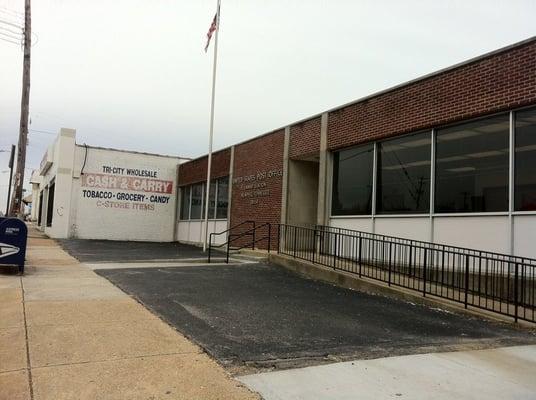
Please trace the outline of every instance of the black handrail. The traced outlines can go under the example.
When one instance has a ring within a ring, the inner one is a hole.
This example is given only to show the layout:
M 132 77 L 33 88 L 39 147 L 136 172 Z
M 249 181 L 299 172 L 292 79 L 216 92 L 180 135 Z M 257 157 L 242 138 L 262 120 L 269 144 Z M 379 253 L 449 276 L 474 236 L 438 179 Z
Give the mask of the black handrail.
M 314 225 L 313 230 L 335 232 L 342 234 L 355 234 L 377 239 L 409 244 L 418 246 L 444 250 L 447 251 L 455 251 L 470 252 L 473 254 L 481 256 L 483 255 L 496 257 L 507 258 L 513 261 L 514 260 L 523 263 L 529 263 L 536 266 L 536 259 L 512 255 L 484 250 L 468 248 L 440 243 L 427 242 L 421 240 L 406 238 L 391 236 L 382 234 L 372 233 L 346 228 L 335 227 L 323 225 Z
M 226 246 L 226 263 L 229 263 L 229 254 L 231 246 L 231 243 L 246 236 L 252 236 L 252 240 L 246 244 L 235 248 L 236 251 L 250 246 L 253 250 L 255 248 L 255 244 L 266 239 L 268 243 L 268 252 L 270 252 L 271 242 L 271 224 L 267 222 L 260 225 L 256 225 L 255 221 L 245 221 L 219 233 L 212 233 L 209 235 L 208 260 L 209 264 L 211 261 L 211 254 L 212 248 L 218 248 Z M 228 234 L 227 241 L 219 245 L 212 245 L 212 237 L 215 236 L 230 232 L 234 229 L 246 223 L 252 223 L 253 227 L 250 229 L 237 234 Z M 256 231 L 265 227 L 268 227 L 268 235 L 260 238 L 256 238 Z
M 253 220 L 246 220 L 223 231 L 215 233 L 216 232 L 210 233 L 209 237 L 208 250 L 208 263 L 212 262 L 211 261 L 211 251 L 213 247 L 218 248 L 223 246 L 227 244 L 227 241 L 219 245 L 212 245 L 212 238 L 213 236 L 217 236 L 228 233 L 237 228 L 246 224 L 252 224 L 254 230 L 255 226 L 255 221 Z M 228 248 L 227 250 L 227 261 L 228 259 Z
M 470 306 L 513 317 L 515 321 L 521 319 L 536 323 L 536 259 L 520 257 L 497 253 L 438 244 L 339 228 L 320 226 L 310 228 L 293 225 L 279 224 L 277 249 L 279 253 L 338 270 L 381 281 L 391 285 L 402 287 L 420 292 L 423 296 L 432 295 L 461 303 L 466 307 Z

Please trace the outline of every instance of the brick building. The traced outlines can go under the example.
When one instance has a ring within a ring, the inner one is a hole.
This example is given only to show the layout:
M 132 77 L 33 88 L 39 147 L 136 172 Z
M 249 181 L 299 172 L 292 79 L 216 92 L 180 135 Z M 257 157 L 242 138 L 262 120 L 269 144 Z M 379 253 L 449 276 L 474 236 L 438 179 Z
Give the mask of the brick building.
M 39 169 L 34 171 L 31 178 L 33 197 L 32 218 L 38 227 L 52 238 L 70 238 L 170 242 L 175 240 L 177 201 L 176 191 L 178 165 L 188 159 L 184 158 L 98 147 L 76 144 L 76 130 L 62 128 L 55 140 L 48 148 L 44 155 Z
M 536 235 L 536 38 L 529 39 L 305 119 L 214 153 L 209 215 L 211 232 L 221 231 L 246 220 L 297 225 L 325 225 L 525 256 L 536 257 L 533 239 Z M 176 240 L 199 243 L 203 240 L 203 210 L 207 160 L 205 156 L 179 166 L 179 216 Z

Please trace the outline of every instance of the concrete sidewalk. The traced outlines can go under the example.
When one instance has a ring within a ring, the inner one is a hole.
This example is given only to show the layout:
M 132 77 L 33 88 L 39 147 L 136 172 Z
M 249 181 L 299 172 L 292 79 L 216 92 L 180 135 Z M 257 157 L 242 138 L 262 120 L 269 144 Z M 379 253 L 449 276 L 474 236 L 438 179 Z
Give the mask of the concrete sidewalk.
M 530 400 L 536 398 L 536 345 L 483 350 L 411 355 L 340 363 L 244 376 L 239 379 L 251 388 L 259 392 L 267 400 L 349 400 L 353 399 L 368 400 L 397 399 L 428 400 L 475 400 L 479 399 L 494 400 Z
M 37 237 L 35 232 L 29 240 L 26 274 L 22 277 L 5 273 L 5 268 L 0 271 L 0 399 L 12 400 L 23 399 L 51 400 L 74 399 L 258 399 L 257 395 L 251 392 L 231 377 L 195 345 L 152 314 L 123 292 L 64 252 L 53 240 Z

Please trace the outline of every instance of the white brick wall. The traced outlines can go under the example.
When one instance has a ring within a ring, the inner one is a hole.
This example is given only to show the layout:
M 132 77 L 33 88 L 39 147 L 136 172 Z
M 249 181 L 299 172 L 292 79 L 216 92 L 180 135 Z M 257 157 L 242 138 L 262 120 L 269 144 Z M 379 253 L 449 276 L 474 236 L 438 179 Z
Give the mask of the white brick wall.
M 86 162 L 82 175 L 80 171 L 83 164 L 86 150 L 85 146 L 77 146 L 76 151 L 72 193 L 74 208 L 72 213 L 74 217 L 71 221 L 71 236 L 80 238 L 151 241 L 173 241 L 176 217 L 177 197 L 177 166 L 180 160 L 176 158 L 156 156 L 103 149 L 88 148 Z M 147 188 L 135 190 L 132 185 L 141 188 L 146 183 L 158 181 L 171 183 L 170 193 L 158 193 Z M 126 174 L 128 169 L 133 169 L 155 173 L 156 177 L 141 177 Z M 103 182 L 110 177 L 116 178 L 117 184 L 99 186 L 98 178 Z M 90 193 L 99 195 L 103 193 L 112 194 L 113 198 L 88 197 Z M 125 200 L 120 197 L 125 195 L 139 197 L 135 200 Z M 115 173 L 106 172 L 105 167 L 118 168 Z M 155 196 L 168 201 L 166 204 L 157 203 Z
M 52 182 L 56 181 L 52 226 L 44 228 L 47 212 L 43 212 L 43 222 L 42 227 L 50 237 L 119 240 L 150 241 L 175 241 L 177 198 L 177 176 L 178 164 L 186 160 L 175 157 L 170 157 L 75 145 L 75 131 L 62 129 L 53 146 L 54 162 L 44 177 L 39 189 L 42 190 Z M 47 208 L 47 198 L 43 203 L 43 209 Z

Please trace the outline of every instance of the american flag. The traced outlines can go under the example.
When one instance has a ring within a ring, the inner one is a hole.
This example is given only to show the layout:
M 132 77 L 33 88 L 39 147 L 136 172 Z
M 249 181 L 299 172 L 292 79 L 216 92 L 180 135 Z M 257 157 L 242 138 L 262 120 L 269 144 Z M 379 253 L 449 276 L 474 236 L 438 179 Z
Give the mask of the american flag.
M 206 53 L 209 46 L 211 38 L 213 34 L 216 30 L 217 26 L 217 18 L 218 14 L 216 13 L 211 24 L 207 33 L 207 42 L 205 47 L 205 51 Z

